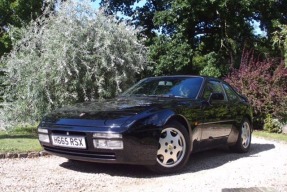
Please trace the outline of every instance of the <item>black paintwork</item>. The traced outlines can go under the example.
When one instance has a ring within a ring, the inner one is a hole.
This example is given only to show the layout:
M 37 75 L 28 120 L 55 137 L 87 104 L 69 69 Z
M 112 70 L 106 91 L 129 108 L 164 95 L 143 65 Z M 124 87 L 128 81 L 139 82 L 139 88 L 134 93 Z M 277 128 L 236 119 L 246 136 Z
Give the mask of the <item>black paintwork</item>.
M 110 100 L 106 100 L 77 104 L 71 107 L 59 109 L 45 116 L 39 126 L 39 127 L 48 129 L 49 136 L 53 133 L 66 135 L 69 131 L 69 135 L 84 136 L 87 144 L 87 149 L 76 149 L 57 147 L 51 144 L 40 142 L 45 150 L 51 153 L 71 159 L 108 163 L 120 163 L 150 165 L 156 163 L 156 155 L 158 148 L 158 142 L 161 130 L 168 121 L 176 120 L 183 124 L 188 131 L 191 142 L 191 152 L 213 148 L 222 145 L 233 145 L 237 140 L 241 122 L 244 118 L 248 118 L 252 123 L 252 111 L 246 99 L 239 95 L 236 100 L 229 101 L 224 91 L 223 95 L 226 100 L 222 100 L 222 95 L 216 94 L 208 99 L 203 99 L 203 91 L 209 80 L 213 80 L 223 82 L 217 79 L 206 77 L 199 77 L 204 79 L 196 97 L 197 98 L 186 98 L 155 96 L 118 97 Z M 96 132 L 108 132 L 119 133 L 123 134 L 124 150 L 112 150 L 96 149 L 93 147 L 92 134 Z M 195 76 L 172 76 L 172 78 L 187 78 Z

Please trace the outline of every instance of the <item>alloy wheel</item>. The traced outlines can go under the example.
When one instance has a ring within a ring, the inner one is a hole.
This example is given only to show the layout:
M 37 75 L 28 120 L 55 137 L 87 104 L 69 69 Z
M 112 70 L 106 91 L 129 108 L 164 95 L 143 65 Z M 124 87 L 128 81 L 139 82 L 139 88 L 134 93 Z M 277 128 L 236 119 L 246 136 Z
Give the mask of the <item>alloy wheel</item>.
M 159 148 L 157 154 L 157 161 L 161 166 L 169 168 L 169 167 L 173 167 L 179 164 L 182 160 L 186 152 L 186 143 L 185 139 L 183 135 L 178 129 L 174 128 L 165 128 L 161 133 L 161 135 L 159 141 Z
M 250 142 L 250 136 L 251 132 L 250 127 L 248 123 L 249 122 L 244 122 L 241 129 L 242 129 L 241 135 L 242 145 L 245 149 L 246 148 L 249 146 Z

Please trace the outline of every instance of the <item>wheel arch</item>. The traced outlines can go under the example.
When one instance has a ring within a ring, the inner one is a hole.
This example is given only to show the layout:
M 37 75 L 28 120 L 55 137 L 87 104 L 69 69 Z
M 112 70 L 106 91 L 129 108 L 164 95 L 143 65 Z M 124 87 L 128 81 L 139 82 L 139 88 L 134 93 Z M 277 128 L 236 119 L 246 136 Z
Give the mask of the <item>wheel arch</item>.
M 188 121 L 183 115 L 176 114 L 170 117 L 169 118 L 166 122 L 165 124 L 166 124 L 172 121 L 178 121 L 180 123 L 186 128 L 189 135 L 190 140 L 192 140 L 192 130 L 190 125 Z
M 175 161 L 170 162 L 171 164 L 170 165 L 167 161 L 165 162 L 162 160 L 168 158 L 174 160 L 174 158 L 169 157 L 168 150 L 170 150 L 172 150 L 170 155 L 172 155 L 173 149 L 177 149 L 178 148 L 174 148 L 174 143 L 173 145 L 174 140 L 172 138 L 168 138 L 166 141 L 165 136 L 161 138 L 164 138 L 160 146 L 165 146 L 163 147 L 159 147 L 162 149 L 158 149 L 162 152 L 158 153 L 157 154 L 157 161 L 155 165 L 152 165 L 148 167 L 150 170 L 163 173 L 173 173 L 182 169 L 186 164 L 190 156 L 192 146 L 191 141 L 189 138 L 190 136 L 189 135 L 191 131 L 187 120 L 184 116 L 176 114 L 172 114 L 167 118 L 163 125 L 163 130 L 165 129 L 168 131 L 172 130 L 174 132 L 178 131 L 181 135 L 178 137 L 174 137 L 178 139 L 179 139 L 184 136 L 185 142 L 185 150 L 180 149 L 177 151 L 181 151 L 179 156 L 175 159 Z M 173 147 L 171 149 L 166 148 L 170 145 Z M 172 136 L 172 133 L 168 135 Z M 178 144 L 179 146 L 179 141 Z

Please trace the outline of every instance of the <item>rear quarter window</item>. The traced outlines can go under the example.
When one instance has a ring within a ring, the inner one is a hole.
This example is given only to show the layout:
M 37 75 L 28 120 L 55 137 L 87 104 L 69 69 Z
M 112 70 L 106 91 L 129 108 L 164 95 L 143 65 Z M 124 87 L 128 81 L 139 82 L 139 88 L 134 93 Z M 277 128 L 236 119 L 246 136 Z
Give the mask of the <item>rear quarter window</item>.
M 238 100 L 238 96 L 236 92 L 228 85 L 227 84 L 223 84 L 224 89 L 227 95 L 229 101 L 237 101 Z

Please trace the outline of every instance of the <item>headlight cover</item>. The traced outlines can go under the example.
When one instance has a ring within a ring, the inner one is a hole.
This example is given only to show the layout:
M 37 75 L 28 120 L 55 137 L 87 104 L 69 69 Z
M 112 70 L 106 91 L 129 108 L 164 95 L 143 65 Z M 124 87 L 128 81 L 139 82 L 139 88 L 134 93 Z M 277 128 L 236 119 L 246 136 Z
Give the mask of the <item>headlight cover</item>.
M 39 127 L 38 129 L 38 133 L 43 133 L 48 134 L 48 130 L 46 129 L 44 129 Z
M 38 137 L 40 142 L 50 143 L 50 139 L 48 134 L 48 130 L 44 128 L 38 127 Z
M 94 139 L 93 142 L 95 148 L 100 149 L 119 149 L 119 150 L 123 149 L 123 141 L 121 140 L 116 140 L 100 139 Z
M 94 138 L 98 138 L 113 139 L 120 139 L 122 138 L 122 134 L 114 133 L 94 133 L 93 136 Z

